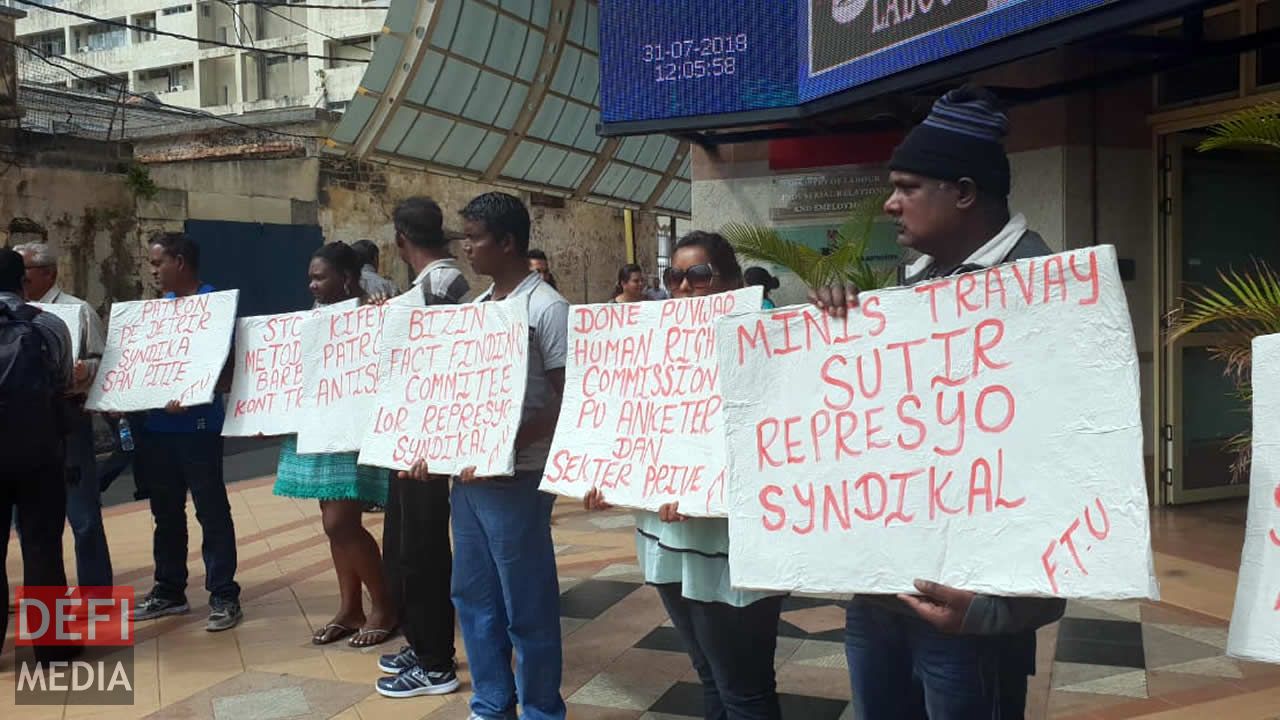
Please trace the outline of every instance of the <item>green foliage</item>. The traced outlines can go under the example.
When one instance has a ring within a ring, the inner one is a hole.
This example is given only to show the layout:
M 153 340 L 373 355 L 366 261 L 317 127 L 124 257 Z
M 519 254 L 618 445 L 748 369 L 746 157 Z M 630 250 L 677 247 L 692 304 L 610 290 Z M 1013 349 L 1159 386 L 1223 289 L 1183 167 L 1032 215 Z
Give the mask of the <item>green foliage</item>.
M 129 166 L 125 172 L 126 176 L 125 180 L 126 185 L 135 197 L 148 200 L 154 197 L 158 192 L 159 188 L 151 177 L 148 170 L 145 166 L 136 163 Z
M 1272 102 L 1245 110 L 1221 122 L 1210 129 L 1211 137 L 1203 141 L 1199 146 L 1199 150 L 1204 151 L 1219 149 L 1254 148 L 1260 147 L 1280 150 L 1280 102 Z
M 774 228 L 735 223 L 726 224 L 721 231 L 738 253 L 754 261 L 770 263 L 793 272 L 810 288 L 850 282 L 863 290 L 872 290 L 890 286 L 896 281 L 896 271 L 879 269 L 865 259 L 872 232 L 885 200 L 885 196 L 873 196 L 859 202 L 850 216 L 839 229 L 835 238 L 825 253 L 791 240 L 783 239 Z

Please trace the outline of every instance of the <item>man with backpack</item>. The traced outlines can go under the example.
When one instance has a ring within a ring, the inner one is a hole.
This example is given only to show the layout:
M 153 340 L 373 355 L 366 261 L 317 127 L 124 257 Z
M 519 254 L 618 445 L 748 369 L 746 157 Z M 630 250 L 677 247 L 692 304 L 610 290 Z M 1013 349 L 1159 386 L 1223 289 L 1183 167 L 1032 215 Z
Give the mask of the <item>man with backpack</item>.
M 67 491 L 64 481 L 65 439 L 69 428 L 66 416 L 65 396 L 73 383 L 70 331 L 60 319 L 26 303 L 23 293 L 24 263 L 22 256 L 10 249 L 0 249 L 0 458 L 0 518 L 10 519 L 16 507 L 25 586 L 65 586 L 67 582 L 62 547 Z M 76 653 L 80 648 L 35 647 L 37 661 L 63 660 Z M 8 597 L 8 579 L 5 567 L 9 538 L 8 530 L 0 534 L 0 580 Z M 8 613 L 0 615 L 0 644 L 7 629 Z

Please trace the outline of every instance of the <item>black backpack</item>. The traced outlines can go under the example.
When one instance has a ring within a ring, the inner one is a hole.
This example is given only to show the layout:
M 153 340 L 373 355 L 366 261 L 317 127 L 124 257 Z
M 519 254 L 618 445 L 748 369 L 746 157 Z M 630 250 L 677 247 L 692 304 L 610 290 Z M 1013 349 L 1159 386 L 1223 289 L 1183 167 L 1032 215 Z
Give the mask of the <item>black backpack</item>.
M 54 339 L 48 330 L 33 323 L 41 311 L 29 305 L 22 305 L 14 309 L 0 302 L 0 453 L 7 470 L 35 469 L 60 464 L 60 454 L 67 428 L 63 402 L 63 393 L 57 371 L 59 360 Z

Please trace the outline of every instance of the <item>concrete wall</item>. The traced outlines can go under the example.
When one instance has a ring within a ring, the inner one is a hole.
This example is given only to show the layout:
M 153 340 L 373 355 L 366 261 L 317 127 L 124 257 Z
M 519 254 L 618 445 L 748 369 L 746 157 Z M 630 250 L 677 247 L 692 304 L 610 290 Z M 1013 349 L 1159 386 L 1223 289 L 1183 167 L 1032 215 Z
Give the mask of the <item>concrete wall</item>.
M 60 141 L 57 147 L 46 147 L 40 138 L 24 134 L 17 139 L 17 164 L 0 174 L 0 246 L 36 241 L 49 242 L 60 250 L 59 281 L 63 288 L 86 300 L 104 314 L 112 300 L 134 300 L 142 296 L 145 258 L 134 211 L 134 198 L 122 173 L 112 171 L 121 166 L 120 146 L 86 141 Z M 6 144 L 5 138 L 0 136 L 0 149 Z
M 392 215 L 396 202 L 412 195 L 433 196 L 445 212 L 446 227 L 460 229 L 461 223 L 457 213 L 475 196 L 491 190 L 512 190 L 447 177 L 382 166 L 325 160 L 321 169 L 319 219 L 327 239 L 350 241 L 372 239 L 382 248 L 382 271 L 404 286 L 411 280 L 395 249 Z M 622 210 L 587 203 L 567 202 L 563 209 L 531 206 L 532 231 L 531 245 L 547 253 L 561 292 L 572 302 L 604 302 L 615 286 L 617 269 L 627 261 Z M 637 259 L 651 273 L 656 265 L 658 225 L 655 215 L 636 213 Z M 464 259 L 462 263 L 474 288 L 487 287 L 487 281 L 471 275 Z M 455 254 L 462 258 L 462 247 L 454 247 Z M 528 193 L 518 193 L 529 203 Z

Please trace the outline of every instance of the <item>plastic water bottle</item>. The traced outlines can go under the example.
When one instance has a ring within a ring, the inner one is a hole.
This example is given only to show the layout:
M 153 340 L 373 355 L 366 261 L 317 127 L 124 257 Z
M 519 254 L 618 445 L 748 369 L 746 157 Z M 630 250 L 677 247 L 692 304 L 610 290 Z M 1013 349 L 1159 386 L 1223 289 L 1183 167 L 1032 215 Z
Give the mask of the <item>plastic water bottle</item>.
M 135 448 L 134 440 L 132 434 L 130 425 L 127 418 L 121 418 L 119 425 L 119 436 L 121 449 L 125 452 L 133 452 Z

